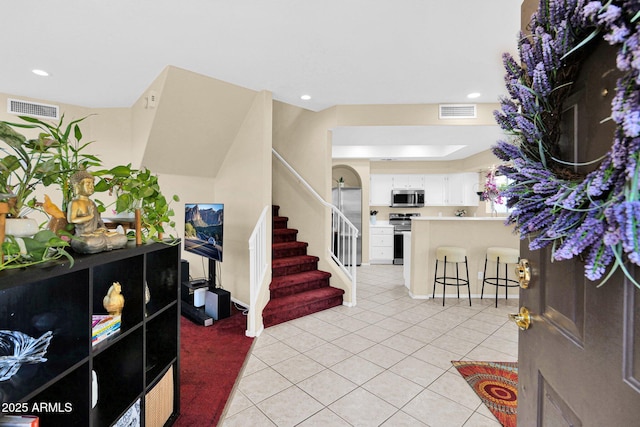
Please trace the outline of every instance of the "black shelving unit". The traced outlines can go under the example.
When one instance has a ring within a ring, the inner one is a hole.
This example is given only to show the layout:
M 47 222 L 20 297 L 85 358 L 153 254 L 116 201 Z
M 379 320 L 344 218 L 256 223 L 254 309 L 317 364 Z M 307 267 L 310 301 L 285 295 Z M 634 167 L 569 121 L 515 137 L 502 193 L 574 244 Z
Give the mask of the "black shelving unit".
M 145 402 L 155 386 L 169 375 L 173 375 L 173 408 L 168 408 L 168 420 L 162 420 L 165 426 L 172 425 L 179 413 L 179 395 L 180 245 L 154 243 L 137 246 L 132 243 L 127 248 L 93 255 L 75 255 L 73 267 L 67 261 L 50 263 L 19 270 L 0 271 L 0 330 L 21 332 L 37 339 L 49 330 L 53 334 L 43 362 L 23 365 L 10 379 L 0 382 L 0 400 L 4 414 L 39 415 L 41 425 L 90 426 L 112 426 L 139 401 L 141 426 L 145 426 Z M 106 314 L 102 301 L 112 283 L 120 282 L 125 301 L 120 332 L 93 346 L 91 342 L 91 319 L 93 314 Z M 92 408 L 92 370 L 97 374 L 97 404 Z M 149 302 L 145 301 L 145 284 L 148 288 Z

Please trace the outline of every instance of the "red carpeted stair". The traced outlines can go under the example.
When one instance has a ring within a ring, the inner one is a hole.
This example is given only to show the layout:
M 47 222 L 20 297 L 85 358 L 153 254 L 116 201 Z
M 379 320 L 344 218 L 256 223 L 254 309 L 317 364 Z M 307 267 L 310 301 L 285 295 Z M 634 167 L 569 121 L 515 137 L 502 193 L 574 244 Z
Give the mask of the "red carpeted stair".
M 307 255 L 308 243 L 297 241 L 297 230 L 288 228 L 288 218 L 279 216 L 279 206 L 273 206 L 272 272 L 272 281 L 270 285 L 270 300 L 263 311 L 263 320 L 265 328 L 342 304 L 344 291 L 330 286 L 329 281 L 331 274 L 317 269 L 318 257 Z

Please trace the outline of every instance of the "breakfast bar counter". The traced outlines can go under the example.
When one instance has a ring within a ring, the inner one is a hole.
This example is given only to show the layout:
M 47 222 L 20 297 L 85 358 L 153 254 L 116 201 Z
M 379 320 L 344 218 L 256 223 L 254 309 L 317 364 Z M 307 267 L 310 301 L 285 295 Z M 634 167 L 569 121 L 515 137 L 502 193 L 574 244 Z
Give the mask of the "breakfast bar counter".
M 514 233 L 512 226 L 505 225 L 505 217 L 416 217 L 411 219 L 411 232 L 405 235 L 406 247 L 410 253 L 405 253 L 405 285 L 409 288 L 412 298 L 430 298 L 433 291 L 435 260 L 435 254 L 437 246 L 454 246 L 466 248 L 469 268 L 469 275 L 472 297 L 479 297 L 482 283 L 482 274 L 484 267 L 485 254 L 487 247 L 497 246 L 518 249 L 520 242 L 519 236 Z M 457 291 L 455 287 L 447 286 L 447 297 Z M 491 286 L 488 291 L 490 296 L 495 293 L 495 287 Z M 442 292 L 440 284 L 436 290 L 436 296 Z M 467 294 L 466 288 L 461 288 L 461 296 Z M 461 274 L 465 268 L 461 266 Z M 514 297 L 518 291 L 513 291 Z M 509 271 L 510 276 L 515 272 Z

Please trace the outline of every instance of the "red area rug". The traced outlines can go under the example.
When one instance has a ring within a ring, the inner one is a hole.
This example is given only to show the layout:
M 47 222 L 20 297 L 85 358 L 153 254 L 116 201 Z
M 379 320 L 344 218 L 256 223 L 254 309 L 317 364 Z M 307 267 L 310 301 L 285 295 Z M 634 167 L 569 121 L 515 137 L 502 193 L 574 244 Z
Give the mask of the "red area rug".
M 181 357 L 180 380 L 180 414 L 174 425 L 178 427 L 209 426 L 217 425 L 252 344 L 253 340 L 245 335 L 247 317 L 233 307 L 231 317 L 217 321 L 211 326 L 206 327 L 198 325 L 182 316 L 180 321 Z
M 518 379 L 517 362 L 486 362 L 452 361 L 453 365 L 459 372 L 501 424 L 505 427 L 516 427 L 517 423 L 517 387 Z

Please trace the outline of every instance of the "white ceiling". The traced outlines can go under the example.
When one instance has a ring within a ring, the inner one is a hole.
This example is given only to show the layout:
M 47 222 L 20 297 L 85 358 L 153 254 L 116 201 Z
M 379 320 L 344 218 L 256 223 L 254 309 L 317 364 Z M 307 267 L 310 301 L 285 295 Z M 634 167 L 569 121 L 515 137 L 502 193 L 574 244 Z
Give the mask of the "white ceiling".
M 463 159 L 480 152 L 487 150 L 499 140 L 504 135 L 498 126 L 352 126 L 333 129 L 333 158 L 350 159 L 367 158 L 371 160 L 417 161 L 422 160 L 430 161 Z
M 413 104 L 468 103 L 466 94 L 479 91 L 482 96 L 472 102 L 492 103 L 505 93 L 501 57 L 502 52 L 515 52 L 520 19 L 520 1 L 514 0 L 175 0 L 8 0 L 3 2 L 3 21 L 0 27 L 3 59 L 0 64 L 0 92 L 9 94 L 89 107 L 130 107 L 168 64 L 252 89 L 272 91 L 274 99 L 316 111 L 336 105 L 361 104 Z M 399 135 L 390 138 L 384 128 L 386 145 L 422 145 L 413 136 L 433 131 L 395 128 Z M 50 72 L 49 78 L 38 77 L 30 72 L 34 67 Z M 466 145 L 462 133 L 447 142 Z M 406 135 L 412 135 L 411 143 L 399 140 Z M 306 102 L 299 98 L 308 93 L 312 98 Z M 360 129 L 368 138 L 373 129 Z M 359 129 L 352 129 L 355 139 Z

